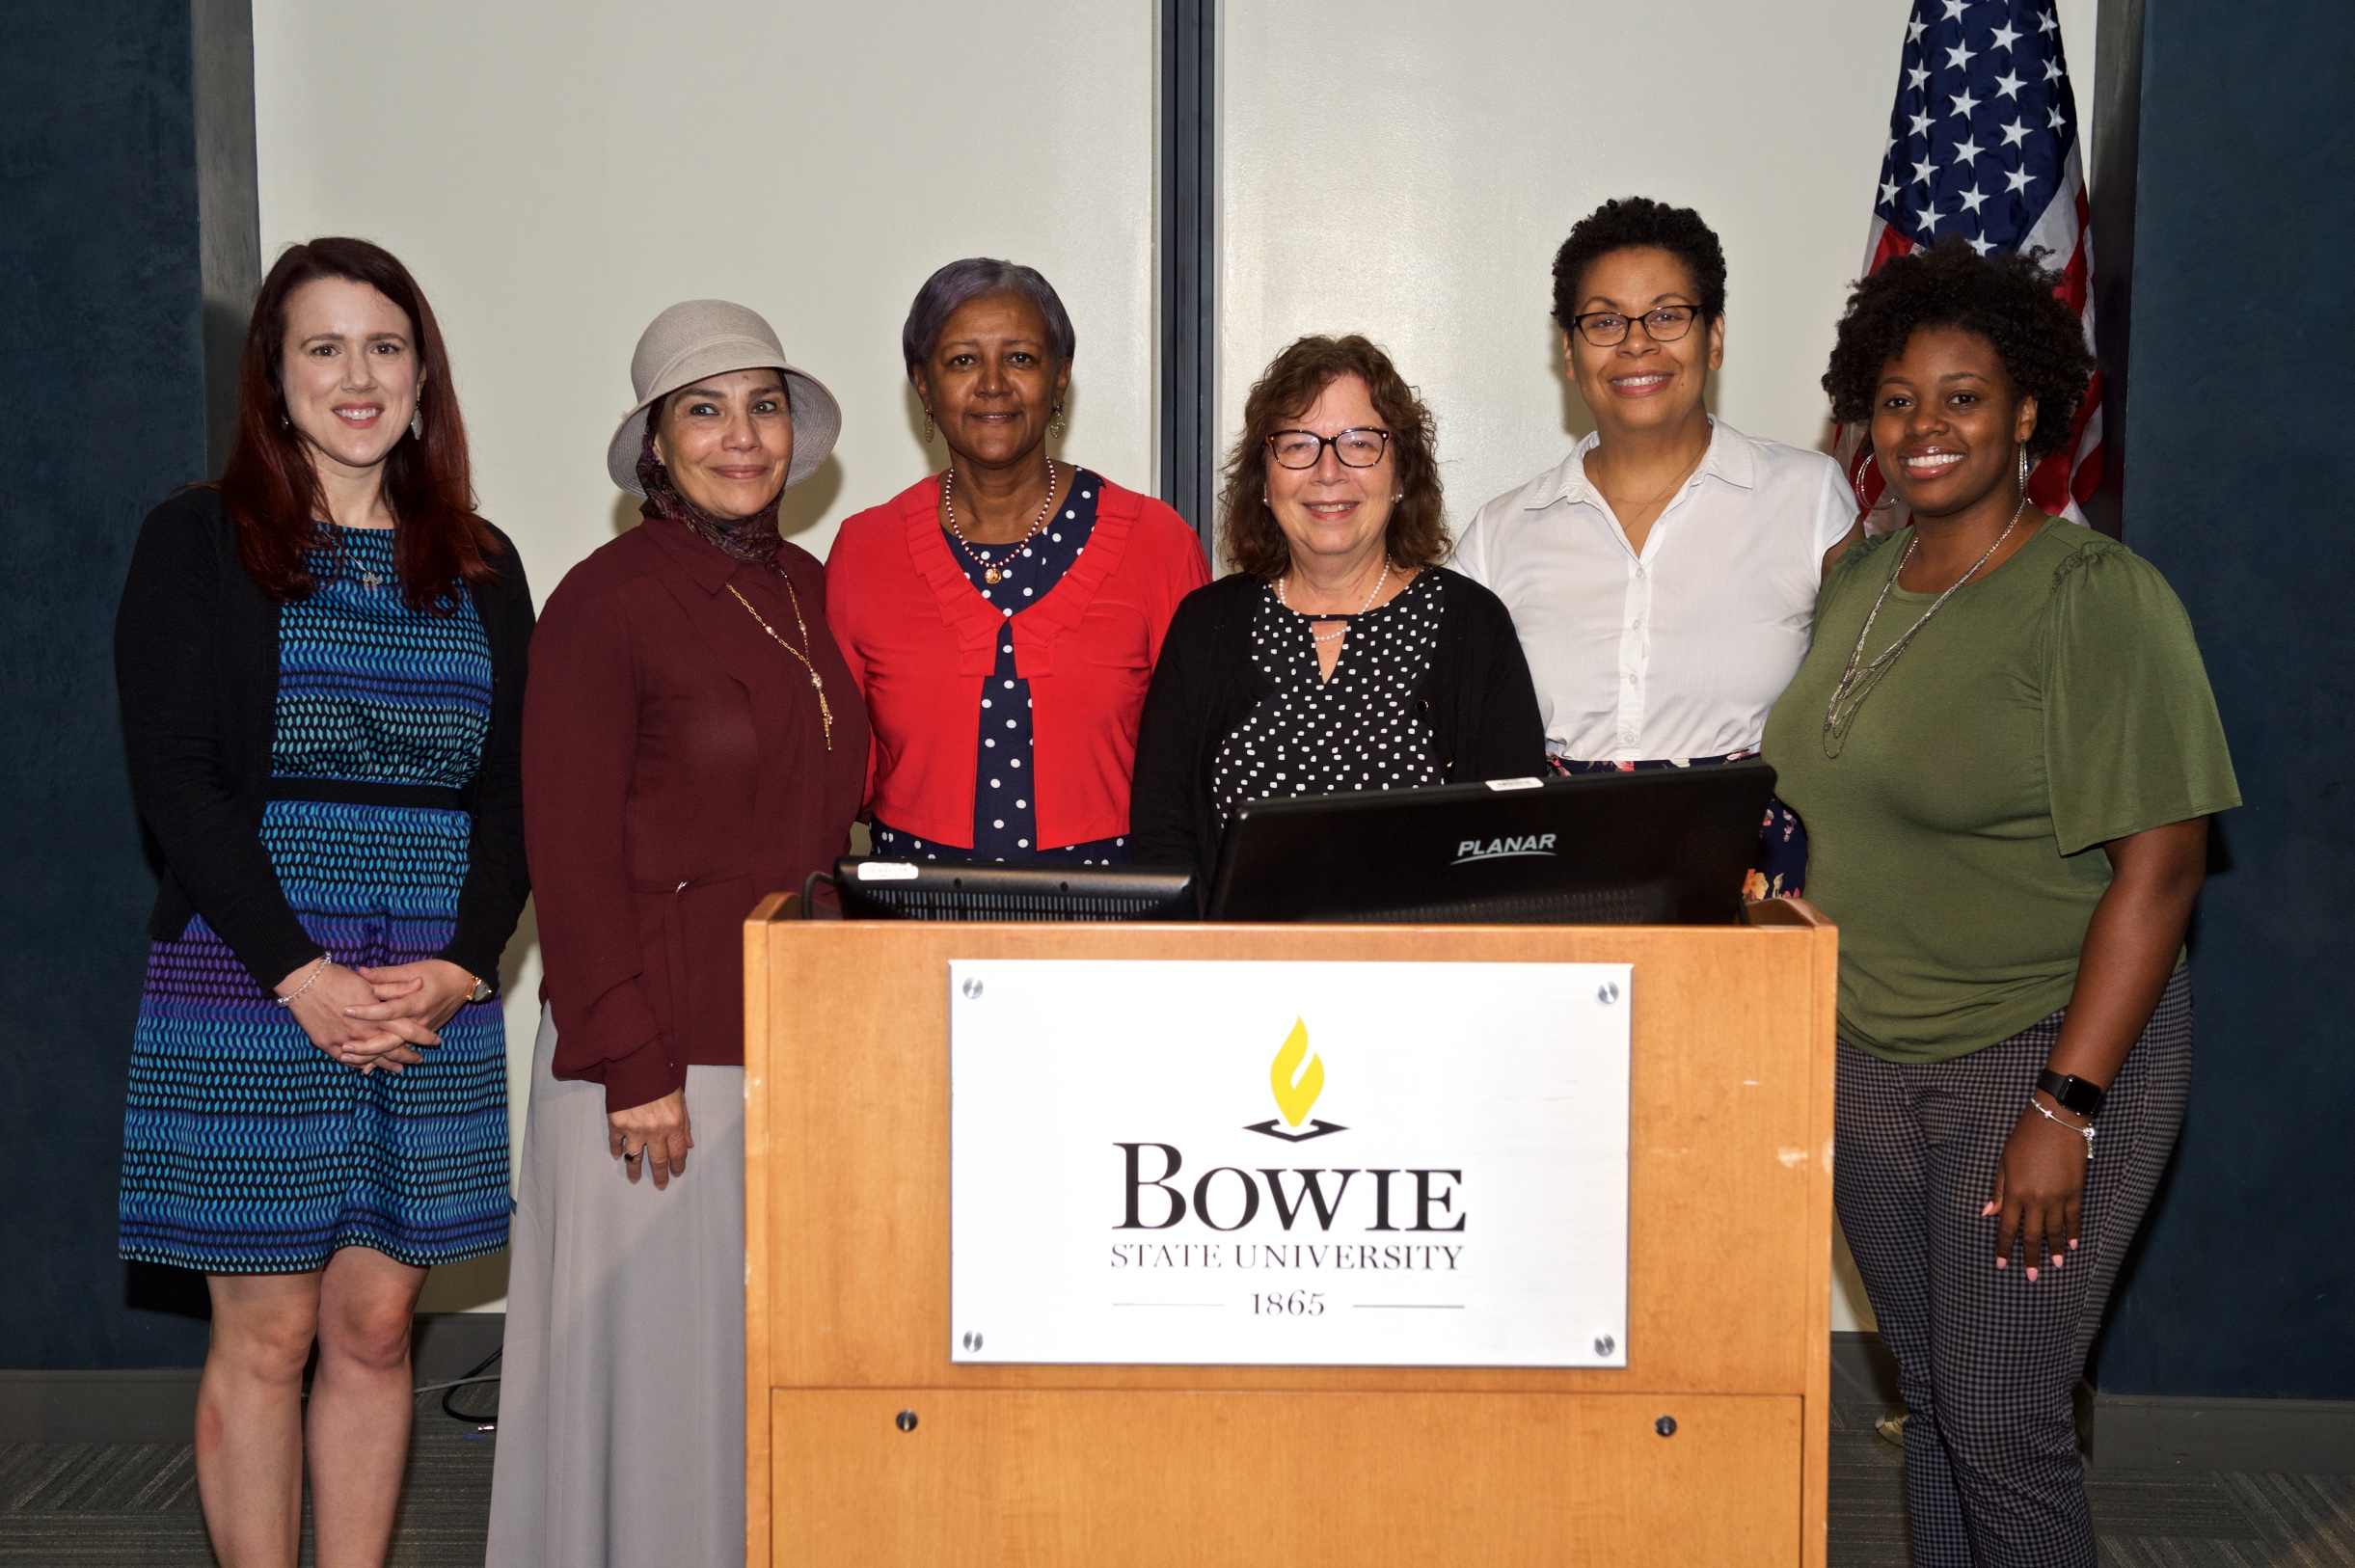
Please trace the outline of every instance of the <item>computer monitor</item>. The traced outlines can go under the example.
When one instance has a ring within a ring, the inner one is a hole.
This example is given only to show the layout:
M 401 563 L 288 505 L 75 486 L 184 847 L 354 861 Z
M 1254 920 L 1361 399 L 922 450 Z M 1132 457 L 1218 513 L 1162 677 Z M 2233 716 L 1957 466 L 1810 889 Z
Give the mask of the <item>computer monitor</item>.
M 1120 865 L 1093 866 L 1040 863 L 921 861 L 853 856 L 838 860 L 833 874 L 845 918 L 986 922 L 1138 921 L 1197 918 L 1199 904 L 1191 872 Z
M 1240 806 L 1227 828 L 1207 909 L 1211 921 L 1449 924 L 1720 924 L 1741 918 L 1744 880 L 1755 860 L 1760 825 L 1776 775 L 1764 762 L 1273 799 Z

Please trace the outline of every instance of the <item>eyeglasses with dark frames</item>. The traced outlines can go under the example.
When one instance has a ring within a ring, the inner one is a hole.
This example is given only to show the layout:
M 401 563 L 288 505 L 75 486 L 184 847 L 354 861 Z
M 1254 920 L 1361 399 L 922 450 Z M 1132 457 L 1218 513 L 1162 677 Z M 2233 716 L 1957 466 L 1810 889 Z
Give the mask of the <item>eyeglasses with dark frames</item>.
M 1341 466 L 1356 469 L 1371 468 L 1380 462 L 1392 437 L 1389 431 L 1372 427 L 1345 429 L 1328 438 L 1304 429 L 1290 429 L 1274 432 L 1265 439 L 1270 453 L 1277 465 L 1289 470 L 1309 470 L 1320 462 L 1325 446 L 1331 446 Z
M 1619 311 L 1593 311 L 1571 317 L 1584 340 L 1597 347 L 1615 346 L 1625 340 L 1633 323 L 1640 321 L 1648 338 L 1657 343 L 1675 341 L 1687 335 L 1700 309 L 1692 305 L 1664 305 L 1632 318 Z

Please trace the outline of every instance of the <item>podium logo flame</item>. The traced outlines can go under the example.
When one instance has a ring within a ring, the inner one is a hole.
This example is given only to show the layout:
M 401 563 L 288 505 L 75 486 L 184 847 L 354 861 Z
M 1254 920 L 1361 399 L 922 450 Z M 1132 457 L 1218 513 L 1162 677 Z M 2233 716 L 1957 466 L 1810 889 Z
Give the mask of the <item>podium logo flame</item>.
M 1299 1128 L 1320 1095 L 1326 1079 L 1321 1058 L 1309 1055 L 1309 1041 L 1304 1020 L 1297 1018 L 1271 1064 L 1271 1085 L 1276 1102 L 1287 1125 Z
M 1305 1020 L 1297 1017 L 1270 1065 L 1270 1086 L 1284 1124 L 1272 1118 L 1242 1129 L 1296 1144 L 1347 1129 L 1340 1124 L 1309 1118 L 1325 1086 L 1325 1071 L 1320 1057 L 1311 1055 Z

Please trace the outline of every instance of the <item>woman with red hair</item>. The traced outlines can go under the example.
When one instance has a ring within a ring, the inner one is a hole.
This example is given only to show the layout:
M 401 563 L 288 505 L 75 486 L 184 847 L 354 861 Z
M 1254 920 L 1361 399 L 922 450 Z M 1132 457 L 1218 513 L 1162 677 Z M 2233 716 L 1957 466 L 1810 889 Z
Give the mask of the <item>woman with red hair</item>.
M 504 1042 L 496 970 L 528 891 L 521 829 L 519 729 L 532 602 L 514 548 L 473 510 L 464 433 L 436 320 L 405 267 L 374 244 L 330 237 L 288 249 L 261 285 L 244 350 L 238 432 L 222 480 L 182 490 L 150 513 L 139 536 L 116 626 L 117 671 L 133 795 L 164 862 L 131 1060 L 120 1211 L 122 1256 L 204 1272 L 213 1311 L 195 1429 L 200 1490 L 217 1555 L 237 1568 L 297 1562 L 307 1446 L 320 1563 L 381 1563 L 389 1542 L 413 1408 L 408 1351 L 412 1312 L 428 1267 L 504 1247 L 509 1208 Z M 319 1359 L 305 1411 L 303 1374 L 315 1339 Z

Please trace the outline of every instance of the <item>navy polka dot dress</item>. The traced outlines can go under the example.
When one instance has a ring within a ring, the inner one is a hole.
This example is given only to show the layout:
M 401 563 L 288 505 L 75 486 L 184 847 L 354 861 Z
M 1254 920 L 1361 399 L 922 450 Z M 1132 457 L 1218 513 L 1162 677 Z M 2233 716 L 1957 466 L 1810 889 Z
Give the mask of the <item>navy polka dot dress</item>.
M 1213 764 L 1214 796 L 1223 825 L 1243 802 L 1273 798 L 1424 786 L 1444 782 L 1429 730 L 1412 711 L 1412 693 L 1431 665 L 1443 606 L 1438 575 L 1424 572 L 1385 606 L 1352 618 L 1329 681 L 1319 671 L 1310 617 L 1280 605 L 1272 586 L 1265 588 L 1252 625 L 1252 659 L 1256 671 L 1273 689 L 1225 740 Z
M 1044 848 L 1037 842 L 1031 685 L 1016 674 L 1013 618 L 1046 596 L 1081 555 L 1095 526 L 1100 479 L 1089 471 L 1064 468 L 1065 486 L 1049 525 L 1010 555 L 1008 546 L 966 548 L 951 534 L 946 542 L 975 590 L 1002 613 L 994 668 L 984 684 L 980 704 L 972 849 L 933 843 L 876 820 L 869 825 L 874 853 L 907 859 L 1041 860 L 1111 864 L 1129 860 L 1126 836 Z M 985 562 L 999 569 L 999 581 L 988 582 Z

